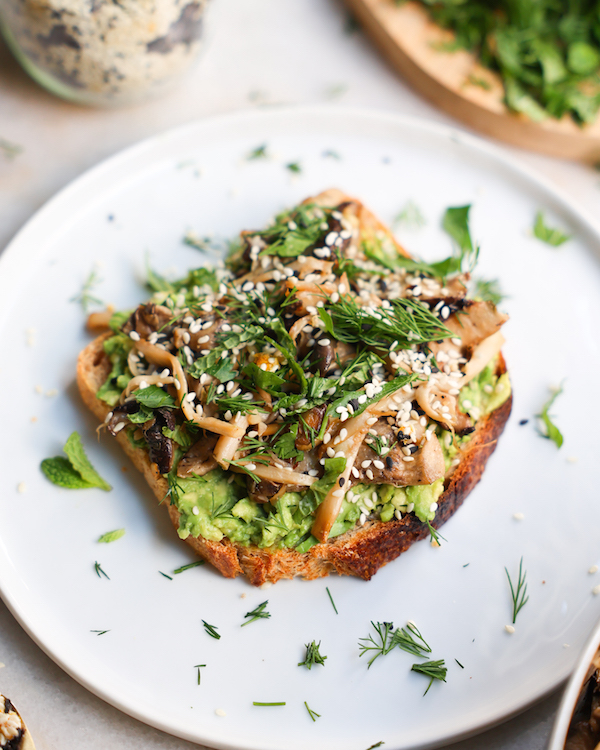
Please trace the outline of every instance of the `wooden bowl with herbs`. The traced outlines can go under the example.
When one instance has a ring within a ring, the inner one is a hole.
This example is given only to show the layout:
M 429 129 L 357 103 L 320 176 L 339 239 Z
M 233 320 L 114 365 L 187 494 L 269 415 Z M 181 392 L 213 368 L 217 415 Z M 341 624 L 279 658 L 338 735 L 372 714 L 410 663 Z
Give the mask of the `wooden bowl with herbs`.
M 570 9 L 549 0 L 520 0 L 517 4 L 502 0 L 457 3 L 447 0 L 347 0 L 348 6 L 382 52 L 413 87 L 448 113 L 477 130 L 514 145 L 555 156 L 595 163 L 600 160 L 600 1 L 585 0 Z

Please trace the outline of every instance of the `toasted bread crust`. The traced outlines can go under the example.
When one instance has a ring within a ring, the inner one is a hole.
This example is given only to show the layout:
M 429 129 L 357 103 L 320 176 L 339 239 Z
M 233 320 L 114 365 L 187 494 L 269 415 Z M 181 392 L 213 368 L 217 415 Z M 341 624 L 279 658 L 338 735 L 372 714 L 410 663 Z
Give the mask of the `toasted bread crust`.
M 400 520 L 370 521 L 324 543 L 316 545 L 304 554 L 288 548 L 273 550 L 260 548 L 254 545 L 244 546 L 224 538 L 218 542 L 190 536 L 185 540 L 197 554 L 218 569 L 223 576 L 231 579 L 242 573 L 255 586 L 297 576 L 307 579 L 314 579 L 334 573 L 357 576 L 367 581 L 384 565 L 393 560 L 413 544 L 429 534 L 428 527 L 411 514 L 407 514 Z M 481 478 L 483 471 L 510 414 L 512 405 L 512 395 L 504 404 L 478 422 L 472 438 L 461 453 L 461 462 L 446 480 L 444 492 L 438 500 L 438 509 L 432 525 L 437 529 L 450 518 Z M 104 421 L 111 408 L 95 396 L 110 372 L 111 365 L 103 349 L 103 344 L 109 333 L 93 340 L 78 357 L 77 381 L 83 401 L 99 420 Z M 386 232 L 394 242 L 399 254 L 408 255 L 379 220 L 358 201 L 334 188 L 308 200 L 323 205 L 338 205 L 343 202 L 354 202 L 359 208 L 359 221 L 362 234 Z M 164 499 L 168 490 L 167 482 L 150 461 L 146 451 L 134 448 L 123 431 L 115 437 L 137 468 L 141 471 L 159 501 Z M 176 506 L 164 503 L 175 529 L 179 528 L 179 513 Z M 500 354 L 497 375 L 506 372 L 505 362 Z
M 198 555 L 215 567 L 224 577 L 233 578 L 242 573 L 255 586 L 297 576 L 307 579 L 314 579 L 334 573 L 357 576 L 367 581 L 384 565 L 393 560 L 413 544 L 429 534 L 428 527 L 411 514 L 406 514 L 401 520 L 371 521 L 323 544 L 316 545 L 307 552 L 301 554 L 292 549 L 271 550 L 234 543 L 225 538 L 219 542 L 190 537 L 186 541 Z M 479 481 L 489 458 L 511 412 L 512 402 L 511 396 L 504 404 L 480 421 L 472 438 L 461 453 L 461 461 L 452 475 L 446 480 L 445 489 L 438 501 L 438 509 L 433 525 L 437 529 L 450 518 Z M 110 410 L 108 405 L 96 397 L 96 393 L 110 372 L 110 363 L 103 349 L 104 340 L 111 334 L 105 334 L 92 341 L 79 355 L 77 370 L 77 382 L 83 402 L 103 422 Z M 162 501 L 168 490 L 168 484 L 149 459 L 147 452 L 133 447 L 124 432 L 116 434 L 116 439 L 137 468 L 144 476 L 158 500 Z M 175 529 L 179 528 L 179 512 L 175 506 L 165 504 Z M 500 357 L 497 374 L 507 371 L 504 360 Z

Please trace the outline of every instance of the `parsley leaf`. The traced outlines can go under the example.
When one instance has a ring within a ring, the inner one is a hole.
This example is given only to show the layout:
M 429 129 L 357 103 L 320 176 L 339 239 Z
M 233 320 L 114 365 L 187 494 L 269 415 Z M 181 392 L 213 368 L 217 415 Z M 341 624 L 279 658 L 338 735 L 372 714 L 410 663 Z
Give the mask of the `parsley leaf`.
M 118 529 L 104 534 L 98 539 L 98 543 L 110 543 L 115 541 L 121 538 L 125 535 L 125 530 L 124 528 Z
M 542 211 L 538 211 L 536 215 L 533 231 L 534 236 L 543 242 L 553 247 L 557 247 L 565 243 L 570 239 L 570 235 L 565 234 L 561 230 L 547 226 L 545 223 L 544 216 Z
M 136 390 L 132 394 L 137 402 L 143 406 L 153 409 L 163 407 L 175 407 L 176 403 L 173 397 L 163 389 L 156 385 L 152 384 L 145 388 Z

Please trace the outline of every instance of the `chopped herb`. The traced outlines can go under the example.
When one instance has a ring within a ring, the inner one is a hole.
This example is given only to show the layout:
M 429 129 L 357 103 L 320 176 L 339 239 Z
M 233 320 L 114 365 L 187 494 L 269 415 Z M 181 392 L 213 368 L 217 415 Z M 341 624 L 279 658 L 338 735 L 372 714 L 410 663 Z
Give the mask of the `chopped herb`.
M 372 620 L 371 624 L 376 633 L 374 638 L 371 634 L 365 638 L 359 639 L 360 657 L 369 652 L 375 652 L 368 663 L 368 669 L 378 657 L 388 654 L 396 645 L 391 643 L 394 630 L 393 622 L 374 623 Z
M 124 528 L 119 529 L 103 534 L 97 541 L 100 543 L 110 543 L 115 541 L 121 538 L 125 535 L 125 530 Z
M 536 415 L 542 422 L 544 431 L 538 431 L 542 436 L 553 441 L 559 449 L 562 446 L 564 439 L 562 434 L 553 422 L 549 414 L 549 412 L 558 396 L 563 392 L 562 384 L 553 394 L 549 400 L 544 405 L 540 414 Z
M 91 294 L 91 291 L 101 282 L 96 269 L 93 269 L 84 282 L 82 288 L 81 292 L 70 299 L 71 302 L 79 302 L 86 313 L 91 305 L 104 305 L 103 301 Z
M 173 578 L 169 575 L 161 571 L 158 571 L 161 575 L 170 580 L 173 580 Z
M 203 560 L 200 560 L 193 562 L 180 567 L 172 571 L 174 574 L 178 574 L 192 568 L 204 565 L 205 561 Z
M 384 745 L 385 743 L 384 741 L 380 741 L 370 746 L 367 750 L 374 750 Z
M 291 172 L 295 174 L 299 174 L 303 171 L 299 162 L 291 162 L 286 165 L 286 169 Z
M 393 220 L 393 225 L 401 224 L 411 228 L 420 228 L 426 224 L 425 218 L 418 206 L 413 201 L 409 200 Z
M 204 668 L 208 665 L 204 664 L 198 664 L 200 665 L 195 665 L 194 668 L 197 669 L 197 684 L 200 685 L 201 683 L 201 668 Z
M 253 702 L 254 707 L 255 706 L 285 706 L 287 702 Z
M 321 717 L 321 715 L 312 710 L 311 710 L 306 701 L 305 700 L 304 704 L 308 712 L 310 717 L 315 723 L 316 719 Z
M 328 587 L 326 587 L 326 590 L 332 605 L 336 614 L 339 614 L 337 609 L 330 591 Z
M 100 579 L 103 575 L 106 579 L 110 580 L 109 576 L 106 573 L 102 568 L 100 564 L 96 561 L 94 564 L 94 567 L 95 571 Z
M 341 157 L 339 153 L 333 150 L 329 149 L 322 153 L 322 157 L 325 158 L 332 158 L 336 160 L 341 160 Z
M 11 161 L 24 151 L 23 147 L 17 144 L 10 142 L 4 138 L 0 138 L 0 150 L 8 161 Z
M 412 671 L 423 674 L 431 679 L 424 695 L 426 695 L 432 685 L 434 680 L 438 680 L 446 682 L 447 669 L 444 660 L 439 660 L 435 661 L 429 661 L 412 665 L 411 670 Z
M 438 546 L 442 546 L 440 540 L 447 541 L 431 524 L 430 521 L 425 521 L 426 524 L 429 530 L 430 534 L 430 542 Z
M 217 626 L 211 625 L 204 620 L 202 620 L 203 625 L 205 630 L 207 634 L 216 639 L 220 639 L 221 635 L 216 631 L 218 630 Z
M 473 244 L 470 233 L 469 220 L 470 205 L 456 207 L 449 207 L 445 213 L 442 222 L 443 229 L 449 234 L 456 244 L 459 250 L 459 255 L 457 256 L 458 270 L 463 271 L 472 271 L 476 264 L 479 253 L 479 246 Z M 465 261 L 467 264 L 465 268 Z
M 199 237 L 189 230 L 183 238 L 183 243 L 198 250 L 202 253 L 206 253 L 212 251 L 221 249 L 221 245 L 209 236 Z
M 170 505 L 174 505 L 179 502 L 180 495 L 183 491 L 181 485 L 177 481 L 176 477 L 169 475 L 167 478 L 168 486 L 168 490 L 165 495 L 162 499 L 159 504 L 161 504 L 168 498 L 170 498 Z
M 107 633 L 111 631 L 109 630 L 90 630 L 90 632 L 95 633 L 99 636 Z
M 43 460 L 41 464 L 42 471 L 51 482 L 59 486 L 71 489 L 96 487 L 108 492 L 113 488 L 95 471 L 86 454 L 80 436 L 77 432 L 73 432 L 69 437 L 63 449 L 67 455 L 66 459 L 61 456 Z
M 400 649 L 417 656 L 423 656 L 428 653 L 431 653 L 431 649 L 414 623 L 408 622 L 406 628 L 398 628 L 393 634 L 390 643 L 391 648 L 397 645 Z
M 557 247 L 563 244 L 569 240 L 571 236 L 564 233 L 560 230 L 546 225 L 542 211 L 538 211 L 536 215 L 533 230 L 534 236 L 543 242 L 553 247 Z
M 250 152 L 246 158 L 248 160 L 252 160 L 263 159 L 268 158 L 267 150 L 267 146 L 268 145 L 264 144 L 257 147 Z
M 455 658 L 455 662 L 457 663 L 460 668 L 464 669 L 464 665 Z
M 150 384 L 146 388 L 134 390 L 132 394 L 138 403 L 151 409 L 169 407 L 175 407 L 175 401 L 173 397 L 163 389 L 154 384 Z
M 527 594 L 526 571 L 524 574 L 522 569 L 523 563 L 523 557 L 521 557 L 519 568 L 518 578 L 516 588 L 513 583 L 506 567 L 505 570 L 508 580 L 510 588 L 513 608 L 512 623 L 516 622 L 517 615 L 527 602 L 529 598 Z
M 476 279 L 475 282 L 473 292 L 473 296 L 484 301 L 489 301 L 496 305 L 498 305 L 505 297 L 501 290 L 499 281 L 494 279 L 492 280 Z
M 254 621 L 260 619 L 267 619 L 271 617 L 270 613 L 266 611 L 266 607 L 268 604 L 268 600 L 259 605 L 253 610 L 245 614 L 243 618 L 252 618 L 247 620 L 247 622 L 242 623 L 242 627 Z
M 305 660 L 302 662 L 298 663 L 298 666 L 305 666 L 310 670 L 314 664 L 323 665 L 328 656 L 322 656 L 319 651 L 321 641 L 317 644 L 314 640 L 309 644 L 305 644 L 306 651 Z

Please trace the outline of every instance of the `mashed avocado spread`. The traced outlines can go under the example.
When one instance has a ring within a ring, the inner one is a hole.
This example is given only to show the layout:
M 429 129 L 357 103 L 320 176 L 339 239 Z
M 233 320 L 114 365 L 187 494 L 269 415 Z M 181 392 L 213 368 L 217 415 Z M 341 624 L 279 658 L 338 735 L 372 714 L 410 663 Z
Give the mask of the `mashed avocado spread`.
M 242 475 L 228 473 L 218 468 L 203 476 L 177 480 L 177 493 L 171 497 L 180 512 L 178 535 L 183 539 L 200 536 L 211 541 L 219 541 L 224 537 L 243 545 L 255 544 L 260 547 L 293 548 L 302 553 L 319 542 L 310 533 L 314 519 L 313 512 L 335 482 L 346 459 L 325 459 L 325 475 L 303 494 L 292 492 L 285 493 L 274 503 L 259 504 L 247 498 L 245 480 Z M 355 485 L 351 491 L 358 500 L 353 502 L 345 499 L 329 536 L 333 538 L 353 528 L 359 519 L 362 507 L 367 507 L 384 522 L 392 521 L 397 511 L 401 513 L 413 512 L 424 523 L 435 518 L 434 506 L 445 488 L 443 478 L 432 484 L 406 487 L 396 487 L 389 485 Z M 492 360 L 482 372 L 461 390 L 461 407 L 474 418 L 478 419 L 494 410 L 507 400 L 511 392 L 510 382 L 507 375 L 495 376 L 496 360 Z M 470 436 L 459 438 L 443 431 L 439 436 L 448 469 L 464 442 L 469 442 Z

